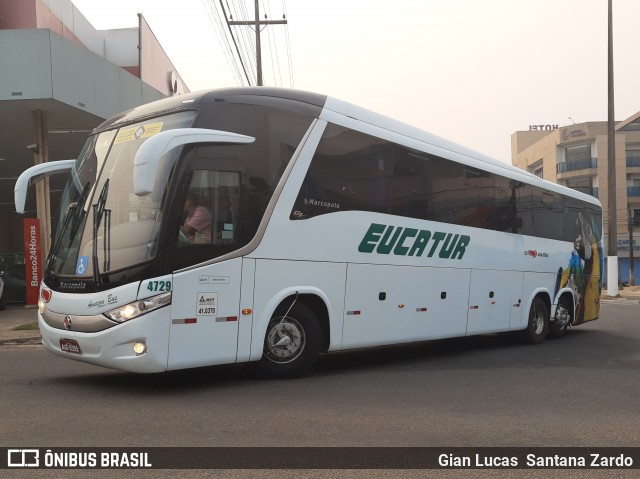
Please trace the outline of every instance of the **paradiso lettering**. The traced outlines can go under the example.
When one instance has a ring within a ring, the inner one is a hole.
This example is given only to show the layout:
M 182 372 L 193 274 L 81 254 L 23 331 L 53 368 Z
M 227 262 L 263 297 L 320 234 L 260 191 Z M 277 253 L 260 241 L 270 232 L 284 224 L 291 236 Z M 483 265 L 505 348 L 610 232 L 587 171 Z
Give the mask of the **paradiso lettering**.
M 444 259 L 462 259 L 471 240 L 470 236 L 436 231 L 422 230 L 372 223 L 363 238 L 358 248 L 358 252 L 368 253 L 389 254 L 400 256 L 412 256 L 421 257 L 426 254 L 430 258 L 437 254 L 437 257 Z

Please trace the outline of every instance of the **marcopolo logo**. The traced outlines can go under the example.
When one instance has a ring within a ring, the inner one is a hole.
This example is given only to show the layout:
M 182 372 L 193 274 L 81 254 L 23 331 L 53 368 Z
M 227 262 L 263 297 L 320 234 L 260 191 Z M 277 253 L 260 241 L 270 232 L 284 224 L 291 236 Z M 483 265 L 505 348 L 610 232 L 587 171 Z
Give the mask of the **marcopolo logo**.
M 340 204 L 336 202 L 331 202 L 323 201 L 312 198 L 304 198 L 303 203 L 307 206 L 309 205 L 321 207 L 325 208 L 340 209 Z
M 391 254 L 399 256 L 414 256 L 421 257 L 426 254 L 430 258 L 437 254 L 437 257 L 445 259 L 462 259 L 471 240 L 470 236 L 436 231 L 422 230 L 372 223 L 363 238 L 357 250 L 363 253 Z

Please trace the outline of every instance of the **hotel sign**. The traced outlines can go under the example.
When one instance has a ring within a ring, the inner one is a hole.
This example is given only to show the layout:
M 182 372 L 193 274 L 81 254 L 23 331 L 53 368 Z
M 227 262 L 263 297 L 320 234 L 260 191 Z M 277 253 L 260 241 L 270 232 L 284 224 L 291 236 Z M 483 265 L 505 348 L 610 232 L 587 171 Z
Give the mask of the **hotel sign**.
M 580 128 L 564 128 L 561 133 L 561 142 L 567 142 L 583 138 L 587 136 L 587 132 Z
M 552 131 L 560 129 L 558 124 L 540 124 L 538 125 L 529 125 L 529 131 Z

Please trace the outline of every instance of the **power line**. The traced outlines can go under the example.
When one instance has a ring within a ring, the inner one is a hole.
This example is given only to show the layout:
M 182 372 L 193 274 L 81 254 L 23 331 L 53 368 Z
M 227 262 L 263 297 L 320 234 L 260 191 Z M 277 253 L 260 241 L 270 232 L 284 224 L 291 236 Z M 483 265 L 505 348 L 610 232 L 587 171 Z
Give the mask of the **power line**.
M 204 6 L 214 31 L 223 50 L 228 63 L 237 80 L 241 84 L 243 84 L 242 78 L 239 67 L 225 34 L 218 14 L 212 1 L 213 0 L 203 0 Z
M 274 45 L 272 43 L 272 39 L 273 33 L 271 28 L 268 32 L 267 37 L 269 44 L 269 53 L 271 61 L 271 68 L 273 80 L 273 84 L 278 87 L 278 82 L 276 77 L 274 65 L 273 54 Z M 262 0 L 263 11 L 265 12 L 264 17 L 266 19 L 269 17 L 266 6 L 264 0 Z M 275 39 L 274 41 L 273 43 L 275 43 Z
M 253 80 L 253 84 L 257 84 L 257 75 L 252 58 L 255 47 L 252 36 L 245 30 L 240 30 L 240 42 L 242 51 L 241 60 L 243 64 L 247 64 L 251 72 L 251 76 Z M 229 26 L 229 20 L 233 20 L 233 16 L 235 13 L 236 18 L 247 20 L 248 18 L 248 14 L 244 0 L 240 0 L 240 4 L 237 0 L 232 0 L 233 10 L 230 10 L 230 17 L 225 19 L 225 20 Z
M 254 0 L 254 8 L 253 17 L 249 16 L 246 0 L 203 0 L 207 14 L 227 60 L 238 83 L 263 85 L 263 71 L 261 33 L 268 25 L 284 25 L 284 42 L 290 87 L 294 87 L 291 49 L 285 1 L 281 0 L 283 12 L 282 20 L 270 20 L 272 16 L 271 7 L 269 0 L 262 0 L 264 19 L 260 20 L 259 0 Z M 275 30 L 271 29 L 267 33 L 268 37 L 269 59 L 273 82 L 277 86 L 284 86 L 282 66 L 278 45 L 282 46 L 282 37 L 277 38 Z M 235 32 L 232 26 L 248 26 L 250 29 L 242 28 L 239 32 Z M 222 22 L 223 17 L 226 24 L 226 30 Z
M 237 53 L 248 84 L 249 86 L 251 83 L 248 74 L 241 56 L 240 51 L 232 30 L 228 22 L 225 22 L 230 35 Z M 219 0 L 220 5 L 225 19 L 227 18 L 227 14 L 224 7 L 222 0 Z M 228 1 L 227 4 L 228 6 Z
M 257 86 L 263 86 L 262 62 L 261 38 L 261 26 L 275 25 L 276 24 L 287 25 L 287 19 L 279 20 L 260 20 L 259 15 L 259 0 L 255 0 L 254 5 L 255 15 L 254 20 L 231 21 L 227 20 L 228 25 L 237 26 L 253 26 L 255 34 L 256 56 Z
M 294 86 L 293 67 L 291 49 L 290 45 L 289 30 L 288 23 L 285 26 L 285 31 L 286 47 L 287 51 L 289 72 L 290 81 L 290 85 L 293 89 Z M 287 13 L 286 4 L 285 0 L 282 0 L 283 19 L 287 19 Z
M 270 29 L 268 33 L 269 43 L 270 49 L 271 63 L 273 72 L 274 80 L 274 84 L 278 85 L 278 80 L 281 87 L 283 84 L 280 63 L 274 29 Z M 265 4 L 265 0 L 263 0 L 263 7 L 266 13 L 265 18 L 266 20 L 268 14 L 269 17 L 271 17 L 271 13 L 269 3 Z M 273 56 L 275 52 L 275 62 L 274 64 Z M 276 68 L 277 70 L 277 80 L 276 80 Z

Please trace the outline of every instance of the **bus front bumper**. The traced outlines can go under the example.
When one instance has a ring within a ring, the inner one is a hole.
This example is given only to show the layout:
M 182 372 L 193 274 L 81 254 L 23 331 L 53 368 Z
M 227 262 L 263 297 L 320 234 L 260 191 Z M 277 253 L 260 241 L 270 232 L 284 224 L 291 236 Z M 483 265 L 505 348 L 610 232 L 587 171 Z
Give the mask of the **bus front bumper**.
M 155 373 L 167 370 L 170 323 L 170 308 L 162 308 L 134 319 L 99 332 L 88 333 L 54 328 L 47 324 L 39 312 L 38 323 L 42 338 L 43 345 L 52 353 L 65 358 L 114 369 L 139 373 Z M 77 317 L 80 322 L 83 317 Z

